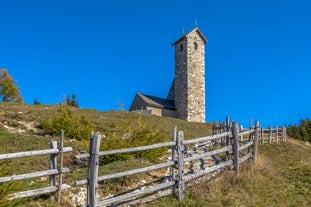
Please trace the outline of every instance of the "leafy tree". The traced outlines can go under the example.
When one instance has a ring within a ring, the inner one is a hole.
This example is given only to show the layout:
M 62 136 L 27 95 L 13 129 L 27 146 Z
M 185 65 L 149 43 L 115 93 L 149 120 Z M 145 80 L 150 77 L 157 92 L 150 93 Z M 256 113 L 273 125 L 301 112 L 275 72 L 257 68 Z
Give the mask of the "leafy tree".
M 72 94 L 70 104 L 71 106 L 78 107 L 78 103 L 76 99 L 76 95 L 74 94 Z
M 36 98 L 34 101 L 34 105 L 40 105 L 40 103 L 38 99 Z
M 65 103 L 65 105 L 69 106 L 78 107 L 78 103 L 76 99 L 76 95 L 74 94 L 73 93 L 70 99 L 70 96 L 66 96 Z
M 307 141 L 311 142 L 311 120 L 309 119 L 305 119 L 307 120 L 301 120 L 298 126 L 294 125 L 290 125 L 287 130 L 287 134 L 292 137 L 296 139 L 303 140 L 303 141 Z
M 7 70 L 3 69 L 1 69 L 0 72 L 0 95 L 2 96 L 3 102 L 17 102 L 21 103 L 22 101 L 22 97 L 21 97 L 19 89 L 15 84 L 16 81 L 10 76 Z

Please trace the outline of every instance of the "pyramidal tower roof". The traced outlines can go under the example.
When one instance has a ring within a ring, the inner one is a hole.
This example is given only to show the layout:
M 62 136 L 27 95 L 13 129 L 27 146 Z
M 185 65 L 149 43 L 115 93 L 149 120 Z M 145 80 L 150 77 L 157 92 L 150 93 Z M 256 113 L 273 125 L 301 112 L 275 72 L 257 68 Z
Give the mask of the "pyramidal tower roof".
M 194 29 L 183 36 L 172 44 L 173 45 L 177 44 L 178 43 L 186 38 L 192 33 L 197 32 L 204 42 L 205 44 L 209 42 L 208 41 L 204 35 L 203 34 L 198 27 L 195 27 Z

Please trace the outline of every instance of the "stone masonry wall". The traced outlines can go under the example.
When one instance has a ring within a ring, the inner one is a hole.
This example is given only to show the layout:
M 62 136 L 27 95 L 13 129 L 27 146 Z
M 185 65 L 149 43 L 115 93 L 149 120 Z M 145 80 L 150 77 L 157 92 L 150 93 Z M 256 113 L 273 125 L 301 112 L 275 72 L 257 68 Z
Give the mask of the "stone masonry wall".
M 175 47 L 175 105 L 177 118 L 185 120 L 187 120 L 187 116 L 188 112 L 187 110 L 188 106 L 188 92 L 187 87 L 188 89 L 187 70 L 187 43 L 186 39 L 184 39 L 176 44 Z
M 185 38 L 175 44 L 175 103 L 177 115 L 178 118 L 191 122 L 205 122 L 205 71 L 204 48 L 204 41 L 196 30 L 194 30 L 188 34 L 187 34 Z
M 205 122 L 205 71 L 204 48 L 204 42 L 198 33 L 195 31 L 190 33 L 188 37 L 188 54 L 187 58 L 188 72 L 188 114 L 187 121 L 192 122 Z

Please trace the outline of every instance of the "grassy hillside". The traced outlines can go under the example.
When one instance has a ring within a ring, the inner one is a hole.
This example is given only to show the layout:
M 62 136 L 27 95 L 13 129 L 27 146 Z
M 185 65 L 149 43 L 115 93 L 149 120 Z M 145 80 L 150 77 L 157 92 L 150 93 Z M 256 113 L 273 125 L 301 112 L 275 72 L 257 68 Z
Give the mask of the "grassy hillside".
M 237 178 L 232 171 L 224 172 L 222 176 L 210 183 L 206 183 L 201 180 L 195 185 L 186 189 L 186 199 L 181 203 L 170 197 L 145 205 L 146 206 L 273 206 L 311 206 L 311 147 L 302 142 L 290 139 L 287 143 L 259 145 L 259 158 L 257 164 L 249 162 L 242 164 L 240 176 Z M 50 119 L 57 110 L 57 106 L 47 105 L 32 105 L 8 103 L 0 103 L 0 154 L 13 152 L 44 149 L 48 148 L 50 139 L 59 140 L 58 136 L 45 135 L 39 127 L 41 121 Z M 75 115 L 86 117 L 96 126 L 96 130 L 108 136 L 114 136 L 121 139 L 123 135 L 129 132 L 139 121 L 155 129 L 160 130 L 165 134 L 167 142 L 171 139 L 172 127 L 176 125 L 179 130 L 184 130 L 186 139 L 207 135 L 211 134 L 211 125 L 190 123 L 180 120 L 133 113 L 116 111 L 102 112 L 90 109 L 71 108 Z M 75 154 L 88 150 L 88 141 L 71 140 L 65 137 L 65 146 L 72 146 L 75 151 L 65 156 L 65 167 L 70 167 L 71 173 L 64 175 L 64 182 L 72 186 L 71 192 L 64 193 L 61 206 L 73 206 L 69 194 L 78 192 L 78 188 L 74 186 L 74 181 L 85 178 L 87 169 L 85 164 L 76 164 L 73 158 Z M 17 174 L 49 169 L 48 157 L 37 157 L 11 160 L 0 164 L 0 176 L 7 174 Z M 101 175 L 149 165 L 153 162 L 142 158 L 135 158 L 125 161 L 117 161 L 100 167 Z M 106 191 L 116 192 L 124 190 L 130 183 L 138 181 L 148 174 L 143 174 L 123 179 L 113 180 L 105 183 Z M 48 178 L 34 179 L 21 182 L 10 188 L 19 190 L 32 189 L 37 186 L 48 186 Z M 19 206 L 59 206 L 51 201 L 44 196 L 33 199 L 22 200 Z
M 51 139 L 58 141 L 60 136 L 51 136 L 44 133 L 40 127 L 40 122 L 48 120 L 57 112 L 58 106 L 50 105 L 31 105 L 11 103 L 0 103 L 0 154 L 25 151 L 45 149 L 49 148 L 49 143 Z M 72 107 L 71 109 L 76 116 L 84 116 L 94 124 L 97 132 L 101 132 L 107 136 L 101 143 L 105 144 L 110 136 L 122 140 L 123 135 L 137 128 L 138 125 L 142 123 L 151 129 L 160 131 L 166 142 L 171 140 L 173 126 L 177 126 L 178 130 L 185 130 L 185 139 L 201 136 L 209 135 L 211 132 L 211 124 L 200 124 L 188 123 L 184 121 L 171 118 L 165 118 L 135 113 L 115 111 L 101 112 L 91 109 L 83 109 Z M 82 141 L 69 139 L 65 137 L 64 146 L 71 146 L 75 150 L 69 154 L 65 154 L 65 167 L 69 167 L 71 172 L 64 177 L 64 182 L 73 186 L 73 192 L 76 192 L 74 183 L 77 179 L 86 179 L 87 168 L 84 162 L 78 165 L 74 160 L 74 155 L 88 151 L 89 137 Z M 40 158 L 34 157 L 10 160 L 0 164 L 6 169 L 6 175 L 25 173 L 49 169 L 49 156 L 41 156 Z M 105 174 L 128 170 L 152 164 L 153 160 L 149 160 L 145 158 L 133 158 L 126 161 L 118 161 L 103 165 L 99 169 L 101 174 Z M 32 179 L 18 183 L 18 190 L 34 189 L 36 186 L 43 187 L 48 186 L 48 178 L 42 179 Z M 121 185 L 116 187 L 116 181 L 111 182 L 107 184 L 105 189 L 113 191 L 119 191 L 125 189 L 125 185 L 133 181 L 139 180 L 139 176 L 133 176 L 123 180 L 117 181 Z M 30 206 L 32 202 L 35 207 L 39 203 L 44 203 L 48 206 L 51 205 L 50 201 L 46 201 L 41 197 L 35 200 L 29 199 L 25 200 L 23 205 Z M 71 206 L 69 201 L 64 200 L 61 206 Z M 112 148 L 119 148 L 115 144 Z
M 224 172 L 222 176 L 211 183 L 201 182 L 189 188 L 186 193 L 186 199 L 180 203 L 170 197 L 151 204 L 149 206 L 201 206 L 205 206 L 222 207 L 220 206 L 263 207 L 270 206 L 277 207 L 292 206 L 307 207 L 311 206 L 311 147 L 300 141 L 289 139 L 287 143 L 273 144 L 264 144 L 259 146 L 259 158 L 256 164 L 250 162 L 242 164 L 240 176 L 236 177 L 233 171 Z

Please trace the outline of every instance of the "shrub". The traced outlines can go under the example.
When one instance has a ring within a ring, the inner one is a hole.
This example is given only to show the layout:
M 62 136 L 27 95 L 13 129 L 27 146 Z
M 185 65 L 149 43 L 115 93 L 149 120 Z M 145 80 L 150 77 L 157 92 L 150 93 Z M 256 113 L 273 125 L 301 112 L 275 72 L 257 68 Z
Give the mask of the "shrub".
M 19 182 L 13 182 L 15 183 L 9 182 L 11 183 L 0 183 L 0 206 L 17 206 L 23 202 L 23 200 L 8 200 L 7 197 L 8 195 L 13 193 L 17 190 L 19 186 Z M 5 161 L 1 161 L 3 162 L 0 162 L 0 177 L 5 176 L 6 176 L 10 173 L 7 170 L 7 165 Z
M 164 142 L 167 136 L 165 132 L 159 129 L 155 126 L 151 126 L 147 124 L 143 121 L 141 115 L 139 118 L 134 120 L 132 119 L 126 119 L 130 120 L 127 124 L 128 128 L 128 132 L 121 137 L 116 136 L 112 135 L 101 140 L 101 150 L 108 150 L 124 148 L 142 146 L 154 144 Z M 106 164 L 113 161 L 120 160 L 126 160 L 133 157 L 138 158 L 143 158 L 148 159 L 155 162 L 159 160 L 164 155 L 167 150 L 166 148 L 157 148 L 157 149 L 141 151 L 138 152 L 121 154 L 103 156 L 101 161 Z
M 82 116 L 79 117 L 74 115 L 72 111 L 69 106 L 65 105 L 60 105 L 58 109 L 57 108 L 57 113 L 54 115 L 50 121 L 43 121 L 40 123 L 42 128 L 48 133 L 52 135 L 59 135 L 61 130 L 64 130 L 65 136 L 69 138 L 72 138 L 80 140 L 84 140 L 89 138 L 92 131 L 94 131 L 94 127 L 93 125 L 86 117 Z
M 301 120 L 298 126 L 294 125 L 290 125 L 287 130 L 287 134 L 291 137 L 293 137 L 293 138 L 305 141 L 307 141 L 311 142 L 311 120 L 309 119 L 305 119 L 307 120 Z

